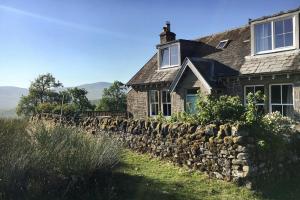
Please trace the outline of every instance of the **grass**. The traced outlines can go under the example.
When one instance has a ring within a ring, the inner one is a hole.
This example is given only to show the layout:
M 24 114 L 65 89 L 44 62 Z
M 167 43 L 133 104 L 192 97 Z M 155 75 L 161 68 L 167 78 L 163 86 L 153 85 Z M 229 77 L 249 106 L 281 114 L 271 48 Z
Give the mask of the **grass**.
M 119 168 L 116 169 L 115 173 L 119 174 L 123 174 L 123 179 L 118 180 L 119 184 L 118 186 L 119 190 L 117 193 L 125 199 L 136 200 L 140 199 L 147 200 L 158 199 L 163 200 L 172 199 L 203 200 L 226 199 L 244 200 L 251 199 L 260 199 L 258 195 L 247 189 L 242 187 L 238 187 L 233 184 L 218 180 L 210 179 L 202 173 L 198 172 L 192 172 L 185 168 L 181 168 L 165 161 L 161 161 L 155 158 L 152 158 L 148 155 L 140 154 L 130 151 L 125 151 L 122 158 L 122 162 Z
M 122 161 L 119 167 L 114 170 L 114 181 L 116 184 L 117 195 L 123 200 L 150 200 L 154 199 L 167 200 L 220 200 L 230 199 L 239 200 L 272 200 L 296 200 L 300 199 L 300 176 L 298 175 L 286 179 L 276 180 L 269 182 L 261 182 L 260 186 L 255 191 L 246 189 L 245 187 L 239 187 L 234 184 L 214 179 L 210 179 L 204 174 L 200 172 L 193 172 L 185 168 L 175 166 L 171 163 L 154 158 L 148 155 L 136 153 L 126 149 L 122 156 Z
M 53 127 L 46 127 L 42 125 L 32 125 L 27 123 L 27 121 L 18 119 L 0 119 L 0 199 L 92 199 L 108 199 L 104 196 L 110 193 L 109 179 L 112 169 L 119 160 L 120 147 L 117 142 L 105 134 L 94 136 L 75 128 Z

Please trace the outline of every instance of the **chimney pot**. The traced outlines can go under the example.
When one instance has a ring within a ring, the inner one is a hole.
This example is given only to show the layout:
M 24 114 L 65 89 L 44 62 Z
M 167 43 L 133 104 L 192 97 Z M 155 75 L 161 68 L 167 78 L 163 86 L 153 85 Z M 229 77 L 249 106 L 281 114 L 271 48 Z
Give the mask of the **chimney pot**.
M 164 27 L 163 26 L 163 31 L 160 35 L 160 43 L 163 44 L 171 41 L 176 40 L 176 34 L 172 32 L 171 33 L 170 26 L 170 22 L 168 21 L 166 21 L 166 23 Z

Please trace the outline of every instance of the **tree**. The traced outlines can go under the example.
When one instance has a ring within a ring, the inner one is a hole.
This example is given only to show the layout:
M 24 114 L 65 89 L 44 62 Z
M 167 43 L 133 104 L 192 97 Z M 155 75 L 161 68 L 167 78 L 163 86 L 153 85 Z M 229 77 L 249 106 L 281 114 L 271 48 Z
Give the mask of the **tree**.
M 112 86 L 109 87 L 104 89 L 102 97 L 97 105 L 96 110 L 101 111 L 126 111 L 127 107 L 126 94 L 126 89 L 124 86 L 124 84 L 118 81 L 115 81 Z
M 81 111 L 90 110 L 88 109 L 93 109 L 93 107 L 86 96 L 88 92 L 84 89 L 81 89 L 76 87 L 74 88 L 68 89 L 67 93 L 68 92 L 71 98 L 71 104 L 72 102 L 77 109 L 77 110 Z
M 16 112 L 18 116 L 22 115 L 27 116 L 35 114 L 38 111 L 36 110 L 37 104 L 36 99 L 31 95 L 30 94 L 27 96 L 22 96 L 17 106 L 16 111 Z
M 56 93 L 53 89 L 64 86 L 62 84 L 54 78 L 54 76 L 49 73 L 46 74 L 43 74 L 38 76 L 38 78 L 36 78 L 34 82 L 32 82 L 29 89 L 29 93 L 34 97 L 37 99 L 38 103 L 51 102 L 55 101 L 57 97 Z

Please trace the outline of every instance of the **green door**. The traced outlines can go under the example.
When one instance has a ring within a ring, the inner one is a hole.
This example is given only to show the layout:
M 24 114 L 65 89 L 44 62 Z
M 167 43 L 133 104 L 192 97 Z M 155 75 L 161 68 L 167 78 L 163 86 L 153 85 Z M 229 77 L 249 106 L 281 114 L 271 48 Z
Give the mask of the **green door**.
M 194 114 L 196 113 L 196 109 L 197 95 L 197 90 L 199 89 L 189 89 L 187 90 L 186 101 L 186 112 L 190 114 Z

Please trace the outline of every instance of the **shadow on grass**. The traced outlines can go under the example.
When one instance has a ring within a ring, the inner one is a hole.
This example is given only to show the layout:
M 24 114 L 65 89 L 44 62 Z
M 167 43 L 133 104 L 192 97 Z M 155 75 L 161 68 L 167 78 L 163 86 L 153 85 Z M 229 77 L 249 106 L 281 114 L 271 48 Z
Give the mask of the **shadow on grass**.
M 185 199 L 179 195 L 174 193 L 170 193 L 166 191 L 165 192 L 163 188 L 167 186 L 166 185 L 154 180 L 146 179 L 146 178 L 142 176 L 130 175 L 121 173 L 117 172 L 119 173 L 114 173 L 113 177 L 114 187 L 115 185 L 115 190 L 114 190 L 116 195 L 113 199 L 132 200 L 151 200 L 155 199 L 166 200 Z
M 262 181 L 261 180 L 257 186 L 256 190 L 260 195 L 263 199 L 282 200 L 299 200 L 300 198 L 300 168 L 299 166 L 291 170 L 293 170 L 292 171 L 291 175 L 282 177 L 276 174 L 274 174 L 272 179 Z

